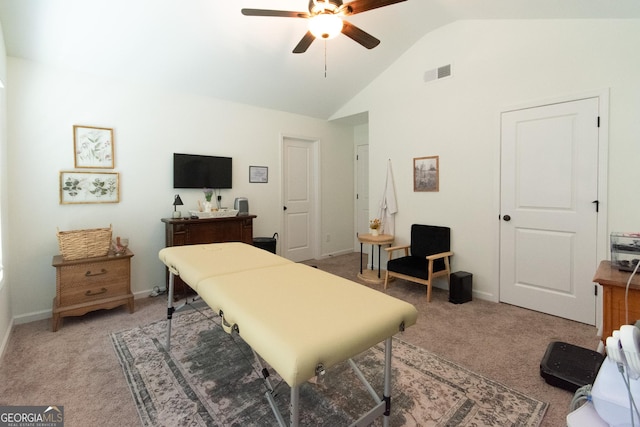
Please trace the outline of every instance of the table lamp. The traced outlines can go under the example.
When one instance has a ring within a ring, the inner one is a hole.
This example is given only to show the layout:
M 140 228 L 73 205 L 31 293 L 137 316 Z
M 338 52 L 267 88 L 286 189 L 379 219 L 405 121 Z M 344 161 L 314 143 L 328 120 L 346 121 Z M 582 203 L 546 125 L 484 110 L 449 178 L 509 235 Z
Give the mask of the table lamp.
M 174 198 L 173 206 L 174 206 L 173 218 L 180 218 L 181 216 L 181 211 L 177 211 L 176 208 L 176 206 L 182 206 L 183 204 L 183 202 L 178 194 L 176 194 Z

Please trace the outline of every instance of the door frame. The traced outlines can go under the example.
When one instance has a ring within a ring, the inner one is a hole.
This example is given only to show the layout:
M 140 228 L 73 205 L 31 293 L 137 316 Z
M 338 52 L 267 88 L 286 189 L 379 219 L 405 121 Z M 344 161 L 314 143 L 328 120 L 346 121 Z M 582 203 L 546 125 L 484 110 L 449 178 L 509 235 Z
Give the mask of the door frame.
M 280 178 L 281 180 L 279 200 L 280 198 L 280 209 L 282 209 L 285 203 L 284 196 L 285 175 L 284 160 L 284 145 L 286 139 L 294 139 L 308 142 L 311 146 L 311 151 L 313 155 L 312 165 L 314 172 L 314 177 L 312 185 L 313 189 L 313 205 L 312 210 L 313 218 L 309 235 L 311 239 L 310 245 L 313 259 L 319 259 L 320 255 L 321 218 L 320 215 L 321 211 L 320 204 L 321 178 L 320 163 L 320 150 L 321 140 L 316 137 L 302 136 L 297 134 L 281 133 L 279 147 L 280 153 L 279 157 L 280 167 Z M 281 211 L 280 218 L 280 228 L 283 240 L 289 238 L 286 234 L 284 216 L 284 211 Z
M 356 232 L 354 234 L 354 248 L 359 252 L 360 244 L 358 237 L 361 224 L 359 221 L 360 217 L 359 212 L 359 202 L 360 192 L 358 191 L 360 186 L 359 173 L 359 169 L 362 164 L 360 159 L 358 158 L 360 151 L 360 147 L 367 147 L 367 152 L 369 149 L 369 144 L 368 141 L 365 143 L 356 143 L 354 146 L 354 193 L 356 196 L 354 199 L 354 228 Z M 367 200 L 369 200 L 370 196 L 369 192 L 367 190 Z M 367 172 L 369 164 L 367 154 Z M 368 228 L 368 224 L 369 216 L 366 223 Z M 367 211 L 369 214 L 369 209 L 367 206 Z M 366 178 L 368 181 L 368 173 Z
M 503 108 L 498 114 L 497 120 L 498 124 L 497 129 L 501 129 L 501 117 L 505 113 L 530 108 L 540 107 L 591 98 L 598 98 L 599 121 L 598 136 L 598 192 L 599 210 L 597 220 L 596 245 L 596 263 L 593 267 L 594 275 L 600 261 L 608 259 L 609 249 L 608 220 L 608 178 L 609 130 L 609 102 L 610 88 L 590 91 L 548 99 L 536 100 Z M 496 195 L 495 208 L 498 213 L 498 221 L 495 229 L 497 242 L 495 257 L 495 270 L 500 289 L 500 227 L 499 220 L 501 201 L 501 173 L 499 172 L 496 179 Z M 603 316 L 602 307 L 603 303 L 602 298 L 603 291 L 600 285 L 594 283 L 598 290 L 596 301 L 596 326 L 601 334 Z M 502 140 L 497 146 L 497 152 L 498 166 L 502 161 L 501 156 Z M 497 298 L 499 302 L 499 288 Z

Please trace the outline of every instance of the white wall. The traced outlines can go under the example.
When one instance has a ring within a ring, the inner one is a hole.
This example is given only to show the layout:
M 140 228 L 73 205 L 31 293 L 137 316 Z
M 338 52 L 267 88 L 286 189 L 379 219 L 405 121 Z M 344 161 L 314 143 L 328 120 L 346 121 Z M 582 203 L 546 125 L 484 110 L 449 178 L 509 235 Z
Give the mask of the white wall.
M 369 111 L 370 171 L 370 191 L 373 197 L 383 190 L 385 173 L 379 166 L 389 157 L 393 162 L 399 210 L 396 219 L 396 243 L 409 242 L 409 225 L 416 222 L 452 226 L 453 268 L 474 273 L 474 292 L 487 299 L 498 300 L 498 236 L 500 148 L 500 112 L 519 105 L 601 90 L 610 90 L 609 166 L 609 206 L 603 206 L 607 211 L 610 231 L 640 231 L 640 199 L 633 196 L 635 184 L 640 183 L 640 57 L 637 52 L 640 35 L 640 20 L 542 20 L 520 21 L 500 20 L 496 21 L 461 21 L 442 28 L 424 37 L 378 78 L 333 117 L 337 118 Z M 440 191 L 436 193 L 414 193 L 412 187 L 412 158 L 440 155 Z M 423 82 L 423 72 L 447 64 L 453 64 L 453 77 L 428 83 Z M 375 209 L 379 200 L 371 197 L 370 208 Z
M 8 221 L 8 200 L 7 147 L 6 122 L 6 90 L 0 87 L 0 221 L 1 233 L 6 236 L 9 224 Z M 4 277 L 0 282 L 0 356 L 2 355 L 8 339 L 12 321 L 10 301 L 10 288 L 6 270 L 4 270 Z M 7 81 L 6 62 L 6 55 L 3 34 L 0 27 L 0 79 L 6 88 Z M 4 256 L 5 265 L 6 263 L 7 252 L 9 247 L 7 239 L 1 239 L 0 242 Z
M 204 198 L 201 190 L 173 190 L 172 185 L 172 152 L 179 152 L 231 156 L 234 162 L 233 190 L 222 190 L 222 205 L 232 207 L 235 197 L 248 196 L 250 211 L 258 216 L 254 221 L 254 236 L 268 236 L 281 231 L 281 156 L 280 143 L 282 134 L 318 138 L 321 142 L 321 235 L 332 234 L 330 242 L 322 241 L 321 254 L 325 255 L 353 250 L 353 152 L 352 127 L 292 114 L 279 112 L 156 88 L 138 86 L 54 69 L 25 60 L 9 57 L 8 62 L 9 81 L 8 95 L 9 221 L 14 224 L 5 237 L 11 248 L 6 260 L 13 290 L 11 308 L 17 322 L 50 316 L 52 300 L 55 294 L 55 270 L 51 265 L 52 256 L 58 254 L 56 231 L 113 225 L 114 235 L 128 236 L 134 256 L 132 263 L 132 285 L 134 293 L 141 293 L 156 286 L 164 287 L 164 269 L 157 257 L 158 250 L 164 246 L 164 229 L 160 219 L 171 215 L 173 195 L 178 192 L 185 204 L 183 211 L 196 208 L 198 199 Z M 114 128 L 115 170 L 121 174 L 120 203 L 92 205 L 59 205 L 59 171 L 74 169 L 72 128 L 74 124 Z M 248 184 L 249 165 L 269 166 L 269 184 Z

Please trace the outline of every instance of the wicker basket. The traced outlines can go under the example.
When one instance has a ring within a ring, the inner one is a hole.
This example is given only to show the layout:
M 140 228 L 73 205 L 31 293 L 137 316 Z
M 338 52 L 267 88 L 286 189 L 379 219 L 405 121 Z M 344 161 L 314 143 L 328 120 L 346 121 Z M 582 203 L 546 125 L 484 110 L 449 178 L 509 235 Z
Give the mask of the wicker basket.
M 60 252 L 64 260 L 72 260 L 105 256 L 107 255 L 111 245 L 112 228 L 108 228 L 86 229 L 82 230 L 62 231 L 58 230 L 57 234 Z

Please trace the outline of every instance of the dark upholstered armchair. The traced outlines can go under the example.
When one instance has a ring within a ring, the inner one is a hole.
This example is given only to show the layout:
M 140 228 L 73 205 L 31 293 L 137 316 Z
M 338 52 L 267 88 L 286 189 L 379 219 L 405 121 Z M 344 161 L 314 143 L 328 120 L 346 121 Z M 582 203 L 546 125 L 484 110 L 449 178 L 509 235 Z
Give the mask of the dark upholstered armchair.
M 413 224 L 411 228 L 411 244 L 407 245 L 384 248 L 388 253 L 388 260 L 384 286 L 385 290 L 388 285 L 389 277 L 395 277 L 419 283 L 427 286 L 427 301 L 431 302 L 432 280 L 437 277 L 446 276 L 448 281 L 450 277 L 450 265 L 449 258 L 454 254 L 450 250 L 450 228 L 446 227 Z M 393 253 L 398 250 L 404 250 L 404 256 L 393 259 Z

